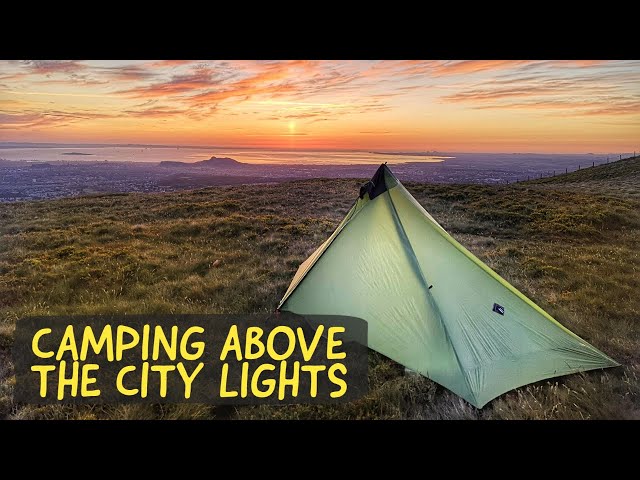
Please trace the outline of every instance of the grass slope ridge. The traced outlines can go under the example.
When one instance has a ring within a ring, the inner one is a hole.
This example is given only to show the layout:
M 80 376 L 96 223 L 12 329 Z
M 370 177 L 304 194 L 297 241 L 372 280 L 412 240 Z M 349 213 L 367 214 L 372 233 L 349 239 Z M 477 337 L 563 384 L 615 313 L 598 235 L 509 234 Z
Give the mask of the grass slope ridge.
M 640 157 L 636 156 L 609 163 L 581 169 L 576 171 L 554 177 L 537 180 L 534 183 L 557 183 L 578 182 L 600 180 L 606 180 L 624 177 L 630 177 L 634 178 L 640 175 Z
M 531 181 L 524 183 L 542 185 L 552 187 L 565 186 L 569 188 L 582 188 L 594 191 L 601 190 L 608 190 L 610 194 L 640 196 L 640 157 L 636 156 L 609 163 L 586 168 L 553 177 L 548 177 Z
M 600 179 L 570 182 L 554 179 L 503 186 L 406 184 L 409 190 L 455 238 L 571 330 L 624 365 L 618 368 L 589 372 L 540 382 L 506 393 L 479 411 L 439 385 L 419 376 L 405 375 L 402 367 L 375 352 L 370 353 L 370 391 L 366 397 L 349 404 L 328 406 L 240 407 L 233 409 L 193 404 L 169 405 L 41 406 L 15 404 L 12 395 L 15 380 L 9 355 L 16 319 L 26 315 L 106 313 L 222 313 L 271 311 L 282 296 L 299 264 L 327 238 L 351 206 L 362 181 L 341 179 L 300 181 L 283 184 L 223 187 L 166 194 L 118 194 L 47 201 L 0 204 L 0 417 L 15 418 L 417 418 L 440 419 L 640 418 L 640 200 Z

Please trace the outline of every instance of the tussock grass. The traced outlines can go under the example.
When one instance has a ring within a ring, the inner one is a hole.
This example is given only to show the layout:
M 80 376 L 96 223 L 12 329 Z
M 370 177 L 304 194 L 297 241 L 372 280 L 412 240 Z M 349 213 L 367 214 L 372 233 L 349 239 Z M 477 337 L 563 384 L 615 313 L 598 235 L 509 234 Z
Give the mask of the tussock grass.
M 16 319 L 31 314 L 142 313 L 238 313 L 271 311 L 282 296 L 298 265 L 326 239 L 354 202 L 361 180 L 311 180 L 272 185 L 222 187 L 167 194 L 119 194 L 36 202 L 0 204 L 0 417 L 17 419 L 92 418 L 208 418 L 453 419 L 640 418 L 640 197 L 635 179 L 639 171 L 637 159 L 584 170 L 569 175 L 505 186 L 406 184 L 422 205 L 457 239 L 566 326 L 625 365 L 619 368 L 592 372 L 544 381 L 509 392 L 479 410 L 422 376 L 404 374 L 404 369 L 376 352 L 370 352 L 370 392 L 360 400 L 339 406 L 225 407 L 185 405 L 42 406 L 14 404 L 12 396 L 14 382 L 10 353 Z

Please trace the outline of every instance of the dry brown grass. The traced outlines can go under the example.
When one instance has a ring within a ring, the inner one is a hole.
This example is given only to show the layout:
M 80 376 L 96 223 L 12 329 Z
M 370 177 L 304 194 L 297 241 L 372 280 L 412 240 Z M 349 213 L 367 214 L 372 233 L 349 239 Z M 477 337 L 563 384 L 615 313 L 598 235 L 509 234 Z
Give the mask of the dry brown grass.
M 422 419 L 551 418 L 640 418 L 640 240 L 640 200 L 634 192 L 613 188 L 638 173 L 637 163 L 625 164 L 625 175 L 592 169 L 592 178 L 570 177 L 505 186 L 407 184 L 410 191 L 458 240 L 569 328 L 622 363 L 623 367 L 544 381 L 509 392 L 479 410 L 424 377 L 404 374 L 404 369 L 377 353 L 370 353 L 370 393 L 351 404 L 328 406 L 246 407 L 230 408 L 196 405 L 44 406 L 14 404 L 12 394 L 15 380 L 9 355 L 16 319 L 29 314 L 136 313 L 219 313 L 271 311 L 281 297 L 298 265 L 329 235 L 354 201 L 360 180 L 315 180 L 276 185 L 221 187 L 181 193 L 114 195 L 0 205 L 0 418 L 166 418 L 418 418 Z

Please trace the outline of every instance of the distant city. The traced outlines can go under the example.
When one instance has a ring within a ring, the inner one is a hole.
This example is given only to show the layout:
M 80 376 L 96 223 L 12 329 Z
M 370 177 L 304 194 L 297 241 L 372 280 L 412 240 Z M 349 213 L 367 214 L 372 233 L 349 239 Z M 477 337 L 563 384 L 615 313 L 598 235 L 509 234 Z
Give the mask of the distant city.
M 351 178 L 368 179 L 374 173 L 377 163 L 336 164 L 322 163 L 294 163 L 296 159 L 289 159 L 287 163 L 244 163 L 234 158 L 213 156 L 208 160 L 191 162 L 173 161 L 111 161 L 99 160 L 90 153 L 73 151 L 59 153 L 65 159 L 48 161 L 3 159 L 0 150 L 0 202 L 49 199 L 82 195 L 131 192 L 164 192 L 227 185 L 269 183 L 316 178 Z M 436 161 L 406 161 L 408 155 L 413 160 L 421 154 L 409 153 L 390 154 L 380 152 L 373 154 L 394 166 L 394 172 L 403 181 L 446 183 L 476 183 L 501 184 L 554 175 L 619 159 L 611 155 L 473 154 L 453 154 Z

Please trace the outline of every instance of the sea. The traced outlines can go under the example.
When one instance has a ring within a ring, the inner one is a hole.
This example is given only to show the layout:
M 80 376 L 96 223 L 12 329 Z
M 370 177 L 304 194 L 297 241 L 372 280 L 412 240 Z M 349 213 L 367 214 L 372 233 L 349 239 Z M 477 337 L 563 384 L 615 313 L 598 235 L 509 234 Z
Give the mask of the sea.
M 518 168 L 535 167 L 548 168 L 552 166 L 570 169 L 593 164 L 599 164 L 627 157 L 631 153 L 581 154 L 500 153 L 460 153 L 347 150 L 297 150 L 221 147 L 132 146 L 125 145 L 93 146 L 72 145 L 68 146 L 15 146 L 0 144 L 0 160 L 18 160 L 38 162 L 76 162 L 80 161 L 119 162 L 145 162 L 154 163 L 165 161 L 195 162 L 208 159 L 212 157 L 230 157 L 240 162 L 252 164 L 307 165 L 360 165 L 388 163 L 444 163 L 450 167 L 490 168 L 510 166 Z
M 352 165 L 363 164 L 376 164 L 383 163 L 393 156 L 396 161 L 407 162 L 440 162 L 450 157 L 446 155 L 431 155 L 423 153 L 390 153 L 359 151 L 301 150 L 290 150 L 243 148 L 199 147 L 139 146 L 63 147 L 22 147 L 18 148 L 0 147 L 0 159 L 44 162 L 59 161 L 108 161 L 119 162 L 124 161 L 145 162 L 178 161 L 190 163 L 208 159 L 212 157 L 229 157 L 244 163 L 259 164 Z

